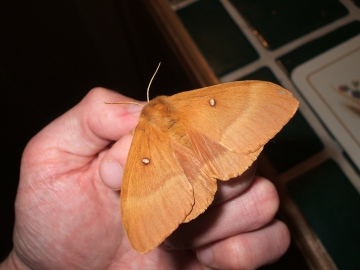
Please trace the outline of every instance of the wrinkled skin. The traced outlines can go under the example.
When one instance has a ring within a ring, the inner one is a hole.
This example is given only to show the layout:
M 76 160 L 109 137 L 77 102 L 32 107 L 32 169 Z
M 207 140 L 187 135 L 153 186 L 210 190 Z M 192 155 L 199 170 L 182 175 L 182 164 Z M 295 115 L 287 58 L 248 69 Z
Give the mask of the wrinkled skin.
M 14 247 L 8 258 L 0 265 L 0 269 L 250 269 L 254 269 L 277 260 L 287 249 L 290 239 L 286 226 L 274 218 L 279 202 L 276 190 L 269 180 L 254 175 L 255 165 L 237 179 L 219 183 L 219 188 L 214 203 L 206 212 L 190 223 L 182 225 L 158 248 L 145 255 L 138 254 L 132 250 L 121 223 L 118 191 L 121 187 L 122 171 L 124 167 L 132 136 L 130 132 L 136 125 L 141 107 L 134 105 L 107 105 L 103 101 L 131 101 L 126 97 L 103 88 L 96 88 L 91 91 L 79 104 L 48 125 L 29 142 L 23 154 L 18 192 L 15 205 L 16 215 L 16 222 L 14 230 Z

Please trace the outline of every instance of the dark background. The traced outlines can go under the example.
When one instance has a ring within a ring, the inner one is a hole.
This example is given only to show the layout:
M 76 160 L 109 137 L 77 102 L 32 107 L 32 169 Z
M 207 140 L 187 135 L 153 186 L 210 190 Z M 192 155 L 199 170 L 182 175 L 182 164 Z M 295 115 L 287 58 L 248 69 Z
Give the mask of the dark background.
M 56 1 L 39 0 L 35 1 L 17 0 L 1 0 L 0 5 L 0 80 L 1 102 L 0 108 L 1 140 L 0 150 L 2 155 L 1 170 L 2 174 L 0 192 L 0 260 L 6 257 L 12 246 L 12 231 L 14 220 L 14 202 L 18 183 L 21 154 L 28 140 L 47 124 L 79 102 L 91 88 L 99 86 L 113 89 L 125 95 L 141 100 L 146 100 L 146 88 L 160 60 L 162 64 L 149 92 L 151 97 L 163 94 L 169 95 L 177 92 L 194 88 L 179 65 L 177 60 L 163 39 L 140 1 L 120 0 L 66 0 Z

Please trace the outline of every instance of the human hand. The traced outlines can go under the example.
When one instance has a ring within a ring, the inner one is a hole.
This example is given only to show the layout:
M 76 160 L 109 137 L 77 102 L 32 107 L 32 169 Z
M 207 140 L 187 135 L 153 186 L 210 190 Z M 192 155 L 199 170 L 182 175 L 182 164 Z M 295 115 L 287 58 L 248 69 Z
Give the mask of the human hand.
M 254 166 L 238 178 L 223 182 L 218 182 L 218 190 L 213 204 L 206 212 L 190 223 L 183 224 L 158 248 L 145 255 L 139 254 L 132 250 L 121 223 L 119 196 L 122 174 L 131 140 L 130 131 L 135 128 L 141 108 L 135 105 L 106 105 L 103 101 L 131 101 L 130 99 L 108 90 L 98 88 L 93 90 L 76 106 L 47 126 L 28 143 L 23 155 L 18 192 L 15 205 L 16 219 L 14 230 L 14 247 L 8 258 L 0 265 L 5 269 L 61 269 L 253 269 L 276 260 L 285 252 L 289 244 L 289 235 L 286 226 L 273 218 L 277 210 L 279 201 L 275 188 L 268 180 L 260 177 L 253 177 Z

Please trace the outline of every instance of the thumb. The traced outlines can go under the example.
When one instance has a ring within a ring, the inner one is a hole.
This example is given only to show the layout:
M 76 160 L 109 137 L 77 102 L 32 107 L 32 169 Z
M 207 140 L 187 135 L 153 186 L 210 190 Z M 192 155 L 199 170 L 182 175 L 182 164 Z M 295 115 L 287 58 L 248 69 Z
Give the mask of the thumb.
M 48 125 L 31 140 L 24 151 L 23 160 L 24 168 L 27 163 L 36 164 L 55 164 L 62 160 L 67 160 L 67 166 L 57 166 L 58 173 L 81 167 L 94 158 L 111 143 L 118 140 L 131 131 L 137 124 L 141 108 L 140 106 L 124 104 L 118 105 L 106 104 L 103 102 L 131 102 L 133 100 L 118 93 L 102 88 L 94 88 L 87 94 L 81 102 Z

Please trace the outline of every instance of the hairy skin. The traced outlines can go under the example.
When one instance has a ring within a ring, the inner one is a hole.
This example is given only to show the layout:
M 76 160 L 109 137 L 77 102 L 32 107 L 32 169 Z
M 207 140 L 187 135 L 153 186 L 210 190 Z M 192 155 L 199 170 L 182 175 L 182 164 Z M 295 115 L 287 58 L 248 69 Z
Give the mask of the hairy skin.
M 128 105 L 106 105 L 103 101 L 130 101 L 130 99 L 109 90 L 98 88 L 92 90 L 79 104 L 48 125 L 29 142 L 23 154 L 18 192 L 15 205 L 16 219 L 14 230 L 14 247 L 8 258 L 0 265 L 0 269 L 253 269 L 276 260 L 286 251 L 290 239 L 286 225 L 273 219 L 279 203 L 275 187 L 267 180 L 260 177 L 253 177 L 255 167 L 251 168 L 239 178 L 221 183 L 213 205 L 203 214 L 190 223 L 182 225 L 158 248 L 145 255 L 140 255 L 132 250 L 121 224 L 119 190 L 121 186 L 121 177 L 131 140 L 130 132 L 136 125 L 140 110 Z

